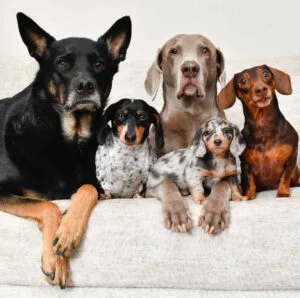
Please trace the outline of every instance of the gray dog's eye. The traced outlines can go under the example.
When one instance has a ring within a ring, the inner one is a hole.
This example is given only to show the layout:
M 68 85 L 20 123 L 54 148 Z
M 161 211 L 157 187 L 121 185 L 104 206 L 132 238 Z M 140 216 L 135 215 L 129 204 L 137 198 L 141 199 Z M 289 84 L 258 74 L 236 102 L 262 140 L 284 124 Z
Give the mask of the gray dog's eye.
M 168 52 L 174 55 L 178 53 L 177 49 L 172 49 Z
M 210 52 L 208 48 L 206 47 L 202 47 L 201 52 L 204 54 L 208 54 Z

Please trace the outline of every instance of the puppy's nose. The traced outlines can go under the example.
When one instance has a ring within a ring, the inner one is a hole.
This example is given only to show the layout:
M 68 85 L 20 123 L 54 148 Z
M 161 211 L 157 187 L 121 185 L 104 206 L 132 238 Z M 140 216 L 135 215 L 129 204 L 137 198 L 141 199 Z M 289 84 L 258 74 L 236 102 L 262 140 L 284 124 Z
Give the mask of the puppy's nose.
M 190 78 L 196 77 L 199 72 L 200 68 L 200 67 L 197 62 L 191 61 L 187 61 L 182 64 L 181 69 L 182 73 L 185 77 Z
M 266 95 L 267 91 L 267 87 L 265 85 L 261 85 L 255 88 L 255 92 L 257 96 L 262 96 Z
M 219 139 L 215 139 L 214 142 L 214 143 L 216 146 L 220 146 L 222 142 L 223 141 Z
M 77 85 L 76 90 L 79 95 L 90 95 L 94 93 L 95 87 L 94 89 L 94 85 L 91 81 L 81 80 L 80 80 Z
M 134 134 L 125 134 L 125 140 L 130 143 L 133 143 L 136 139 L 136 135 Z

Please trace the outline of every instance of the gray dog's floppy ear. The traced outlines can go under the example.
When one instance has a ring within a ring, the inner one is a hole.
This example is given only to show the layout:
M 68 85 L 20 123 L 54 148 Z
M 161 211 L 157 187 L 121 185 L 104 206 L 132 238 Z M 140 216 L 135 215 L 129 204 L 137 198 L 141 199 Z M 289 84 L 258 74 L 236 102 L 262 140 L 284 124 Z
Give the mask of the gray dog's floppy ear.
M 241 155 L 242 154 L 246 147 L 246 143 L 240 131 L 236 125 L 232 124 L 230 126 L 233 130 L 234 135 L 230 146 L 230 151 L 232 155 L 236 157 Z
M 220 49 L 218 49 L 216 50 L 217 58 L 217 78 L 220 83 L 222 88 L 225 86 L 226 82 L 225 62 L 225 59 L 223 54 Z
M 206 147 L 202 139 L 203 127 L 202 125 L 196 132 L 191 144 L 191 147 L 193 147 L 193 150 L 196 150 L 196 154 L 195 152 L 196 157 L 203 158 L 206 153 L 207 152 Z
M 21 36 L 23 41 L 27 47 L 30 55 L 35 58 L 39 63 L 43 57 L 47 50 L 55 40 L 55 39 L 40 27 L 31 19 L 24 14 L 20 12 L 17 14 L 17 18 L 19 30 Z
M 220 92 L 217 98 L 217 104 L 220 109 L 223 110 L 230 108 L 235 102 L 236 98 L 236 95 L 234 87 L 234 78 L 230 80 L 230 81 Z
M 130 43 L 132 27 L 131 20 L 129 16 L 125 16 L 117 20 L 105 34 L 98 39 L 100 43 L 104 41 L 107 44 L 109 52 L 115 61 L 125 61 L 127 49 Z
M 274 78 L 275 83 L 275 87 L 278 92 L 284 95 L 288 95 L 292 94 L 292 87 L 291 83 L 290 76 L 284 72 L 281 71 L 277 69 L 265 65 L 270 71 L 272 74 Z
M 162 125 L 160 116 L 156 109 L 152 107 L 151 106 L 152 110 L 152 114 L 153 118 L 152 123 L 156 126 L 155 135 L 155 139 L 156 145 L 158 149 L 162 149 L 164 146 L 164 134 Z
M 145 82 L 145 88 L 148 94 L 151 96 L 157 93 L 160 83 L 162 76 L 162 70 L 161 66 L 162 60 L 162 50 L 158 49 L 157 54 L 153 63 L 149 69 L 147 73 L 146 79 Z

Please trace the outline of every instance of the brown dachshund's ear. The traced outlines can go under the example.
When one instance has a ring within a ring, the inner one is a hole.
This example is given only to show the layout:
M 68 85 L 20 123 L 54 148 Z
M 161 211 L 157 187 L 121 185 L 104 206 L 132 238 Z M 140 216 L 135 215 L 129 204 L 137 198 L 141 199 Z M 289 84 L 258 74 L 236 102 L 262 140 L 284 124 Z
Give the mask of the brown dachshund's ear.
M 206 147 L 202 139 L 203 127 L 202 125 L 196 132 L 194 136 L 192 141 L 191 146 L 195 152 L 196 157 L 203 158 L 206 153 L 207 152 Z
M 156 126 L 155 135 L 155 139 L 156 145 L 158 149 L 162 149 L 164 146 L 164 134 L 162 125 L 160 116 L 158 112 L 152 106 L 152 113 L 153 119 L 152 123 Z
M 234 87 L 234 77 L 220 92 L 217 98 L 217 104 L 220 109 L 223 110 L 230 108 L 235 102 L 236 98 L 236 95 Z
M 161 66 L 162 60 L 162 50 L 158 49 L 157 54 L 153 63 L 149 69 L 147 73 L 146 79 L 145 82 L 145 88 L 148 94 L 152 96 L 153 95 L 157 93 L 160 83 L 162 76 L 162 70 Z
M 292 94 L 292 88 L 291 83 L 290 76 L 284 72 L 281 71 L 277 69 L 267 66 L 267 67 L 271 72 L 273 75 L 275 82 L 275 87 L 278 92 L 284 95 L 288 95 Z

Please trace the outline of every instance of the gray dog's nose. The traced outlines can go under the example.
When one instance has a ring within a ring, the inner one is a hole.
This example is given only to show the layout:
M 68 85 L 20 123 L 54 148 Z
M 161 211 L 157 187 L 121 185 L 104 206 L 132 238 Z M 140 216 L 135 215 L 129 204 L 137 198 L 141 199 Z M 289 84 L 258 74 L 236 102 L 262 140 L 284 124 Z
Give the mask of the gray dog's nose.
M 222 142 L 223 141 L 219 139 L 215 139 L 214 142 L 214 143 L 216 146 L 220 146 Z
M 190 78 L 196 77 L 199 72 L 200 68 L 199 64 L 193 61 L 186 61 L 182 64 L 181 69 L 182 73 L 185 77 Z

